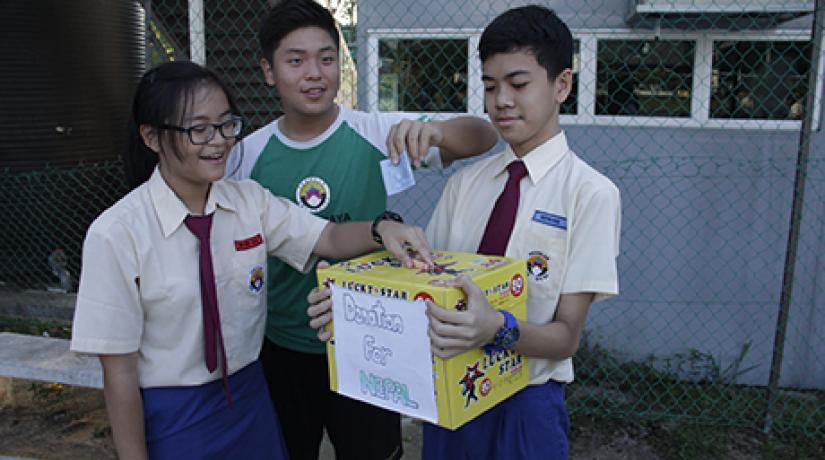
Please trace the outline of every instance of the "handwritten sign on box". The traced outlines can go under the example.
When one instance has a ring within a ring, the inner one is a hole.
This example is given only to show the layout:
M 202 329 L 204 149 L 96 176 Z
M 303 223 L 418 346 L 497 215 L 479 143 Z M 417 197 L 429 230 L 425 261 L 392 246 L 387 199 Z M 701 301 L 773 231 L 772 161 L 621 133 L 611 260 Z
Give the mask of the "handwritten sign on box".
M 332 285 L 333 319 L 335 326 L 335 358 L 339 392 L 352 398 L 413 417 L 436 423 L 438 419 L 429 339 L 427 333 L 428 322 L 425 313 L 424 301 L 409 301 L 371 296 Z

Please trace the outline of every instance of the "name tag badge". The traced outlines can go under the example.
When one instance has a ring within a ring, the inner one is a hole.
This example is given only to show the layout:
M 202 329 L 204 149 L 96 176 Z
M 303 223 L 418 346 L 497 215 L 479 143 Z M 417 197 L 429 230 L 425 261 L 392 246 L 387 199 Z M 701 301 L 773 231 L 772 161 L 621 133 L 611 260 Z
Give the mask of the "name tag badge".
M 262 244 L 263 240 L 261 234 L 257 234 L 253 236 L 242 240 L 235 240 L 234 243 L 236 251 L 245 251 L 256 247 Z
M 567 221 L 566 217 L 561 216 L 539 210 L 536 210 L 532 218 L 533 221 L 546 225 L 564 230 L 567 230 Z

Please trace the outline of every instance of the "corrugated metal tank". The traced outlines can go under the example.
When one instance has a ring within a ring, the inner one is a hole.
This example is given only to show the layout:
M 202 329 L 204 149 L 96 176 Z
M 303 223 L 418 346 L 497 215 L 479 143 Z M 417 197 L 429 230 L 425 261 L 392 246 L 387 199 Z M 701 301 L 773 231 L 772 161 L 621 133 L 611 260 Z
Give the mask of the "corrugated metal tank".
M 51 265 L 60 260 L 71 276 L 62 281 L 74 289 L 78 278 L 82 242 L 88 226 L 97 215 L 126 192 L 122 164 L 114 160 L 125 153 L 128 137 L 127 129 L 134 89 L 143 71 L 145 33 L 143 7 L 135 0 L 0 0 L 0 286 L 34 288 L 58 285 L 60 276 Z
M 21 171 L 40 169 L 46 165 L 65 166 L 117 158 L 124 151 L 131 98 L 144 67 L 144 11 L 137 1 L 111 0 L 41 0 L 23 1 L 1 0 L 0 5 L 0 119 L 0 168 Z

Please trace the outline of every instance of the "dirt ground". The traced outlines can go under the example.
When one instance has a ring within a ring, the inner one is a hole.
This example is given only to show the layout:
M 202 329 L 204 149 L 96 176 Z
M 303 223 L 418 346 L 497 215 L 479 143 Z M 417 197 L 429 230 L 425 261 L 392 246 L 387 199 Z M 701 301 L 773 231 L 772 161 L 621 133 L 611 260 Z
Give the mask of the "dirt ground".
M 116 458 L 101 391 L 21 380 L 0 379 L 0 455 L 39 459 L 99 459 Z
M 38 459 L 103 459 L 116 458 L 101 391 L 21 380 L 0 378 L 0 459 L 5 456 Z M 680 427 L 666 423 L 651 423 L 601 420 L 590 417 L 573 417 L 571 433 L 571 459 L 600 460 L 711 459 L 735 459 L 825 458 L 825 451 L 816 448 L 811 456 L 792 453 L 789 444 L 767 442 L 763 434 L 756 432 L 722 430 L 700 431 L 692 435 Z M 419 459 L 421 446 L 420 423 L 405 418 L 403 425 L 405 448 L 404 459 Z M 321 459 L 333 459 L 331 447 L 327 443 L 321 450 Z

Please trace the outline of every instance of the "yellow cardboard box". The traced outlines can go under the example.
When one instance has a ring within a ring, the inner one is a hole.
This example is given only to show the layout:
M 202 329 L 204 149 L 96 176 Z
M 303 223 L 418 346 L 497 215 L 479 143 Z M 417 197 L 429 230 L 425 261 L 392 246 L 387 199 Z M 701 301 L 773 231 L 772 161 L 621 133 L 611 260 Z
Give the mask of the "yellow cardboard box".
M 374 296 L 406 300 L 431 299 L 438 305 L 461 309 L 466 307 L 466 297 L 460 288 L 432 285 L 432 281 L 450 279 L 460 274 L 468 275 L 482 290 L 493 307 L 508 310 L 518 319 L 526 320 L 526 262 L 519 260 L 474 254 L 437 251 L 433 253 L 436 267 L 429 271 L 403 268 L 397 259 L 388 252 L 380 252 L 336 264 L 326 269 L 317 270 L 319 284 L 331 284 Z M 433 356 L 433 372 L 439 426 L 455 429 L 526 386 L 529 382 L 528 359 L 509 350 L 488 354 L 482 349 L 475 349 L 446 360 Z M 338 391 L 334 340 L 330 340 L 327 345 L 331 390 Z

